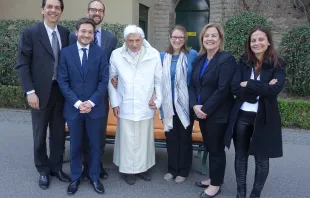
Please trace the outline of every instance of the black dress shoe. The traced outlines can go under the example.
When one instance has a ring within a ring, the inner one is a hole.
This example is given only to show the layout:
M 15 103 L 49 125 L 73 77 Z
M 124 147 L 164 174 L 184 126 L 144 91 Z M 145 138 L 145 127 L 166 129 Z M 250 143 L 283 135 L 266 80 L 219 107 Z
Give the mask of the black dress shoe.
M 151 181 L 151 177 L 152 179 L 151 175 L 146 172 L 141 173 L 137 174 L 137 176 L 146 181 Z
M 124 180 L 125 180 L 127 184 L 132 185 L 134 185 L 136 181 L 136 176 L 133 174 L 124 174 Z
M 70 183 L 67 189 L 67 193 L 68 195 L 72 195 L 76 193 L 78 190 L 78 188 L 80 184 L 80 179 L 77 180 Z
M 49 186 L 49 176 L 47 175 L 40 175 L 39 182 L 39 187 L 44 190 L 46 190 Z
M 204 184 L 200 181 L 201 182 L 195 182 L 195 186 L 198 187 L 202 188 L 206 188 L 210 185 L 206 185 Z
M 216 196 L 221 193 L 221 189 L 219 189 L 217 193 L 213 195 L 209 195 L 204 192 L 204 191 L 200 194 L 200 198 L 212 198 Z
M 61 170 L 57 172 L 50 172 L 51 177 L 52 176 L 55 176 L 57 178 L 61 181 L 64 182 L 69 182 L 71 181 L 70 177 Z
M 106 170 L 101 166 L 100 169 L 100 173 L 99 177 L 102 179 L 108 179 L 109 176 Z
M 90 181 L 90 182 L 94 189 L 98 194 L 102 194 L 106 191 L 105 190 L 101 182 L 100 181 L 99 179 L 98 181 L 93 182 L 95 181 Z

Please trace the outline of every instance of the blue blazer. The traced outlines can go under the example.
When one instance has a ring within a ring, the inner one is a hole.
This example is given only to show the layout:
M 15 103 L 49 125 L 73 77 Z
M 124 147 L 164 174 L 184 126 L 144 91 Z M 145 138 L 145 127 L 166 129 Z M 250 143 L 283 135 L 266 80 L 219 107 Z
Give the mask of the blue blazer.
M 72 44 L 61 51 L 57 74 L 57 80 L 62 93 L 65 99 L 64 108 L 63 114 L 66 120 L 74 120 L 79 115 L 80 111 L 73 106 L 79 100 L 83 101 L 91 100 L 95 105 L 92 109 L 89 115 L 92 119 L 96 119 L 104 117 L 105 113 L 107 107 L 104 104 L 104 96 L 107 92 L 107 89 L 109 77 L 109 65 L 106 54 L 104 49 L 94 44 L 90 44 L 88 56 L 87 70 L 85 76 L 82 75 L 81 64 L 77 44 Z

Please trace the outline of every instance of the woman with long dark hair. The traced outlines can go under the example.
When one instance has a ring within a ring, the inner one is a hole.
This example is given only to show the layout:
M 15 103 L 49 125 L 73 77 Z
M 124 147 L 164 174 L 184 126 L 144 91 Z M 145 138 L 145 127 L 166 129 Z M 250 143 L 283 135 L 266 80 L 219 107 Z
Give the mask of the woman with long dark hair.
M 225 138 L 225 145 L 229 148 L 232 137 L 235 148 L 235 170 L 237 185 L 237 197 L 242 198 L 246 197 L 246 180 L 248 160 L 248 155 L 253 155 L 255 159 L 255 176 L 253 188 L 249 198 L 260 197 L 261 193 L 269 172 L 269 158 L 281 157 L 283 154 L 282 144 L 281 121 L 278 106 L 277 97 L 284 85 L 285 79 L 285 63 L 279 56 L 275 50 L 270 30 L 266 27 L 258 26 L 251 31 L 248 37 L 245 47 L 245 52 L 241 57 L 232 81 L 232 92 L 236 97 L 235 104 L 231 113 L 230 123 Z

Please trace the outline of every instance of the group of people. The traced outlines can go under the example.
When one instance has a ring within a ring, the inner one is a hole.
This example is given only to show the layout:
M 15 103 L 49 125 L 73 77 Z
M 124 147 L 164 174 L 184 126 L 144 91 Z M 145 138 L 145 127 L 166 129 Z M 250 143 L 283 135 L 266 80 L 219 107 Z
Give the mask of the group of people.
M 69 195 L 76 194 L 82 180 L 88 178 L 95 191 L 101 195 L 105 190 L 99 178 L 108 179 L 108 174 L 102 164 L 102 156 L 104 152 L 109 102 L 117 119 L 117 128 L 115 140 L 113 161 L 128 184 L 133 185 L 138 177 L 146 181 L 152 180 L 149 169 L 155 165 L 154 120 L 155 111 L 159 109 L 166 137 L 168 160 L 167 172 L 164 176 L 164 180 L 180 184 L 184 182 L 189 174 L 192 162 L 192 130 L 194 121 L 198 119 L 205 147 L 209 154 L 209 179 L 195 183 L 195 186 L 205 188 L 199 197 L 214 197 L 220 193 L 224 178 L 226 164 L 225 145 L 228 149 L 233 138 L 235 152 L 235 170 L 237 186 L 237 198 L 246 197 L 247 188 L 246 181 L 248 160 L 249 154 L 255 157 L 255 176 L 250 198 L 259 197 L 269 173 L 269 159 L 283 156 L 281 129 L 281 121 L 277 101 L 277 96 L 283 88 L 285 77 L 285 63 L 275 50 L 270 30 L 259 25 L 250 32 L 245 45 L 245 50 L 238 63 L 232 55 L 224 50 L 225 39 L 222 27 L 217 24 L 208 24 L 203 27 L 199 36 L 200 46 L 199 53 L 188 47 L 186 29 L 180 25 L 173 26 L 169 34 L 169 44 L 165 52 L 160 53 L 146 41 L 143 30 L 135 25 L 128 25 L 124 30 L 124 45 L 116 50 L 117 40 L 114 34 L 101 28 L 105 12 L 105 4 L 99 0 L 93 0 L 88 4 L 87 17 L 76 21 L 76 31 L 72 33 L 67 29 L 57 24 L 64 9 L 63 0 L 42 0 L 43 22 L 24 29 L 19 40 L 17 71 L 21 80 L 21 84 L 31 110 L 34 144 L 34 163 L 40 175 L 39 182 L 40 189 L 48 189 L 50 181 L 49 176 L 55 176 L 61 181 L 70 183 L 67 189 Z M 70 177 L 62 171 L 65 136 L 65 122 L 70 130 Z M 49 127 L 49 139 L 50 153 L 48 158 L 46 147 L 47 127 Z

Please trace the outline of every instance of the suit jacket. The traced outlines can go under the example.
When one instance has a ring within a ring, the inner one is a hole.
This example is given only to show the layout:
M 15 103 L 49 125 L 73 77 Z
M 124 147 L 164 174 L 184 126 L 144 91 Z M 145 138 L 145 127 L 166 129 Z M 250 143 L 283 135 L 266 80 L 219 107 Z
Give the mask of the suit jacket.
M 210 61 L 208 66 L 200 79 L 200 72 L 203 66 L 204 61 L 207 55 L 203 55 L 198 57 L 193 64 L 193 69 L 191 83 L 189 90 L 190 102 L 190 107 L 193 108 L 193 106 L 198 105 L 198 96 L 200 93 L 200 100 L 202 107 L 202 111 L 207 114 L 207 120 L 218 123 L 228 123 L 229 119 L 229 115 L 233 104 L 233 95 L 230 88 L 231 81 L 236 68 L 236 62 L 234 58 L 230 53 L 226 52 L 217 52 L 213 58 Z
M 79 100 L 83 101 L 91 100 L 95 105 L 89 114 L 89 116 L 93 119 L 104 117 L 105 112 L 104 97 L 107 91 L 108 82 L 109 78 L 109 66 L 105 51 L 105 50 L 94 44 L 90 44 L 88 56 L 87 67 L 85 76 L 82 73 L 81 63 L 79 55 L 77 44 L 73 44 L 63 49 L 61 52 L 58 68 L 58 72 L 57 79 L 60 89 L 65 98 L 64 109 L 64 117 L 68 120 L 72 120 L 76 118 L 79 114 L 79 110 L 74 107 L 74 104 Z
M 107 59 L 110 60 L 110 58 L 112 51 L 116 49 L 117 43 L 117 38 L 114 34 L 109 31 L 108 31 L 101 29 L 101 47 L 104 48 L 107 56 Z M 70 45 L 75 43 L 77 42 L 77 38 L 75 34 L 75 32 L 71 32 L 69 38 L 69 43 Z
M 273 61 L 269 60 L 264 60 L 260 72 L 260 80 L 252 80 L 251 77 L 252 69 L 254 69 L 254 64 L 249 61 L 247 55 L 244 54 L 240 59 L 239 63 L 231 83 L 232 93 L 236 96 L 234 105 L 230 116 L 230 120 L 225 137 L 225 144 L 229 149 L 233 135 L 234 126 L 238 118 L 238 114 L 242 105 L 244 102 L 253 103 L 258 102 L 258 108 L 254 125 L 254 129 L 248 153 L 255 156 L 262 156 L 270 158 L 283 157 L 283 152 L 281 122 L 281 120 L 277 98 L 278 95 L 284 87 L 286 72 L 286 64 L 284 60 L 280 58 L 278 60 L 278 66 L 274 68 Z M 269 82 L 273 79 L 278 79 L 277 83 L 273 85 L 269 85 Z M 241 87 L 240 83 L 247 80 L 247 87 Z M 257 95 L 259 98 L 257 101 Z
M 45 108 L 48 102 L 50 95 L 52 80 L 54 69 L 54 64 L 55 60 L 52 48 L 47 33 L 46 29 L 43 22 L 38 24 L 25 28 L 21 34 L 18 45 L 18 49 L 17 64 L 16 69 L 19 76 L 23 90 L 25 94 L 29 91 L 34 90 L 40 101 L 39 105 L 41 109 Z M 70 33 L 69 30 L 59 25 L 57 25 L 58 30 L 61 38 L 62 48 L 66 47 L 68 44 L 68 37 Z

